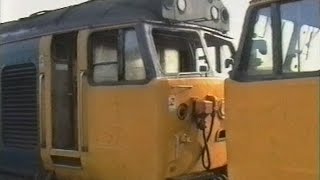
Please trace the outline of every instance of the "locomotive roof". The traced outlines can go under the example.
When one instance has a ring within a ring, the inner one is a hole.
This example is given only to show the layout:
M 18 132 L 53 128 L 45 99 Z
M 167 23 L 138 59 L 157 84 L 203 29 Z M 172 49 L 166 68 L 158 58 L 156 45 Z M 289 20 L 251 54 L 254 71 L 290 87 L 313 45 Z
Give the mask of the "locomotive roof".
M 55 10 L 36 13 L 27 18 L 23 18 L 19 20 L 1 24 L 0 27 L 0 33 L 1 43 L 8 41 L 13 41 L 17 39 L 26 38 L 42 34 L 58 32 L 76 29 L 80 29 L 84 27 L 89 27 L 95 25 L 113 24 L 141 20 L 163 20 L 157 6 L 161 6 L 160 1 L 154 0 L 134 0 L 130 1 L 122 0 L 92 0 L 81 4 Z

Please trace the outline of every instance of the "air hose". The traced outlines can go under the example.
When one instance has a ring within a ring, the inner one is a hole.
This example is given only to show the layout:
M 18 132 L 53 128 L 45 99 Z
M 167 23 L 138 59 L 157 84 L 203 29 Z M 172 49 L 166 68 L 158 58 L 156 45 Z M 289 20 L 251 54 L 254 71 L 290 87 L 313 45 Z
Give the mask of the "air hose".
M 201 126 L 204 128 L 201 128 L 202 132 L 203 142 L 204 140 L 204 145 L 202 150 L 201 157 L 203 167 L 207 170 L 210 170 L 211 168 L 211 163 L 212 165 L 210 153 L 209 144 L 208 144 L 212 134 L 214 123 L 215 116 L 215 112 L 214 111 L 211 115 L 211 120 L 208 134 L 206 136 L 206 126 Z M 205 162 L 205 158 L 207 158 L 207 163 Z M 204 119 L 200 121 L 204 121 L 205 124 L 205 119 Z
M 211 120 L 209 130 L 207 134 L 206 132 L 207 126 L 206 119 L 208 116 L 209 115 L 204 113 L 198 114 L 197 114 L 195 109 L 196 105 L 196 102 L 193 102 L 193 111 L 192 109 L 193 118 L 196 124 L 198 129 L 202 131 L 203 142 L 204 144 L 201 151 L 201 156 L 202 166 L 203 166 L 205 170 L 209 171 L 211 168 L 212 161 L 211 160 L 209 145 L 209 141 L 211 137 L 213 129 L 214 124 L 214 120 L 216 116 L 216 110 L 214 109 L 211 114 Z

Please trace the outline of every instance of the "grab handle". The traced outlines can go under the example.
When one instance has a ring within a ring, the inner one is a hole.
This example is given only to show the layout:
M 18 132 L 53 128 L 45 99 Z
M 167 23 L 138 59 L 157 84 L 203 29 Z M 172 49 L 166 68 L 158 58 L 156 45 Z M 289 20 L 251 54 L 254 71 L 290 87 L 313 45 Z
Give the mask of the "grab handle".
M 45 123 L 45 119 L 43 117 L 44 111 L 43 105 L 44 107 L 43 98 L 43 83 L 45 76 L 42 72 L 39 76 L 39 119 L 40 135 L 40 139 L 41 147 L 44 148 L 46 147 L 46 134 Z
M 85 126 L 85 120 L 83 114 L 83 98 L 84 92 L 83 80 L 86 75 L 86 71 L 80 71 L 80 74 L 78 84 L 78 128 L 79 146 L 79 151 L 86 152 L 88 152 L 88 145 L 86 139 L 87 139 L 86 135 Z

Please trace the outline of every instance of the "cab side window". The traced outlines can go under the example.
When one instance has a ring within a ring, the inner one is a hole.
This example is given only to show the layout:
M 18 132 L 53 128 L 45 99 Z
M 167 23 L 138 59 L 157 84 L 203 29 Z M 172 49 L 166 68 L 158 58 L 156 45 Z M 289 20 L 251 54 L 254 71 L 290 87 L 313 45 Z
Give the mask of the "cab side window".
M 258 10 L 255 19 L 255 23 L 253 32 L 251 36 L 251 47 L 250 52 L 247 52 L 250 54 L 248 66 L 248 74 L 251 75 L 255 75 L 272 74 L 273 66 L 273 58 L 272 45 L 273 41 L 272 37 L 271 16 L 271 9 L 270 7 L 266 7 Z
M 171 31 L 159 30 L 155 29 L 152 34 L 154 39 L 155 46 L 162 72 L 166 75 L 175 75 L 181 73 L 199 72 L 208 71 L 209 66 L 205 58 L 204 53 L 200 39 L 200 37 L 197 33 L 193 32 L 183 31 L 176 31 L 178 32 Z
M 144 63 L 140 53 L 140 51 L 136 33 L 133 29 L 125 29 L 123 30 L 110 30 L 99 32 L 93 33 L 90 38 L 90 42 L 91 44 L 90 48 L 91 56 L 91 74 L 93 83 L 98 84 L 111 84 L 124 83 L 127 81 L 138 81 L 146 79 L 146 73 Z
M 319 2 L 312 0 L 305 0 L 292 3 L 282 4 L 280 5 L 281 17 L 283 29 L 282 37 L 283 59 L 284 62 L 283 69 L 285 73 L 306 72 L 311 72 L 320 70 L 320 50 L 320 33 L 319 25 L 320 21 L 319 6 Z
M 119 80 L 119 71 L 118 48 L 118 32 L 116 31 L 112 31 L 108 32 L 101 32 L 97 33 L 92 36 L 92 40 L 93 44 L 92 49 L 92 61 L 93 75 L 92 75 L 94 83 L 100 83 L 104 82 L 115 81 L 115 82 Z
M 269 6 L 259 7 L 255 10 L 251 19 L 251 28 L 249 32 L 251 32 L 246 42 L 245 48 L 246 50 L 242 57 L 241 61 L 246 62 L 246 74 L 250 77 L 254 76 L 259 77 L 275 77 L 279 78 L 312 76 L 312 72 L 319 74 L 320 66 L 320 24 L 319 17 L 320 19 L 319 2 L 316 0 L 300 0 L 302 1 L 297 1 L 285 3 L 281 2 L 277 3 L 269 4 Z
M 220 47 L 220 66 L 221 72 L 219 73 L 221 73 L 226 77 L 230 76 L 229 75 L 229 73 L 232 69 L 232 67 L 230 64 L 228 68 L 226 65 L 226 61 L 229 59 L 232 59 L 233 57 L 234 52 L 233 51 L 232 47 L 229 45 L 223 45 L 221 46 Z
M 211 63 L 215 65 L 215 69 L 216 73 L 215 76 L 217 76 L 225 78 L 229 76 L 229 72 L 231 71 L 232 67 L 226 64 L 228 59 L 232 59 L 235 52 L 230 42 L 218 38 L 211 34 L 205 34 L 204 37 L 206 41 L 208 53 Z

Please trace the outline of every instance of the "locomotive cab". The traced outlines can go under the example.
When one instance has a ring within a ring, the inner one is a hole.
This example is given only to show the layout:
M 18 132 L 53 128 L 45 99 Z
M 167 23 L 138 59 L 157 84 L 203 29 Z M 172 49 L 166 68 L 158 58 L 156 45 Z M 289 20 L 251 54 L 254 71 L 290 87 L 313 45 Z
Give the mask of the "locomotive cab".
M 3 114 L 1 121 L 2 127 L 0 156 L 6 156 L 5 162 L 0 161 L 0 172 L 6 176 L 37 177 L 52 175 L 59 179 L 85 179 L 92 180 L 119 179 L 169 179 L 226 178 L 227 159 L 225 141 L 224 118 L 224 81 L 231 69 L 224 66 L 225 62 L 232 57 L 235 51 L 229 37 L 224 34 L 229 28 L 229 14 L 220 1 L 165 0 L 161 1 L 109 1 L 97 0 L 55 11 L 36 14 L 28 18 L 2 25 L 1 32 L 2 43 L 0 47 L 2 58 L 8 60 L 1 62 L 5 72 L 17 73 L 13 75 L 5 74 L 2 78 L 17 76 L 17 83 L 4 83 L 4 90 L 17 89 L 19 94 L 8 93 L 4 103 L 14 101 L 24 90 L 23 77 L 18 77 L 21 72 L 9 69 L 23 67 L 27 64 L 35 68 L 36 73 L 26 73 L 35 79 L 36 89 L 27 89 L 38 96 L 35 104 L 37 116 L 22 119 L 24 112 L 29 110 L 26 106 L 9 109 L 11 113 L 18 114 L 14 122 L 9 114 Z M 23 164 L 13 161 L 12 152 L 16 150 L 21 159 L 25 160 Z M 31 147 L 26 140 L 22 147 L 21 142 L 30 137 L 35 140 Z M 25 126 L 28 120 L 33 120 L 34 127 Z M 16 167 L 27 169 L 23 174 Z M 16 61 L 10 61 L 8 56 L 15 57 Z M 27 152 L 33 152 L 31 159 Z M 3 81 L 10 82 L 10 78 Z

